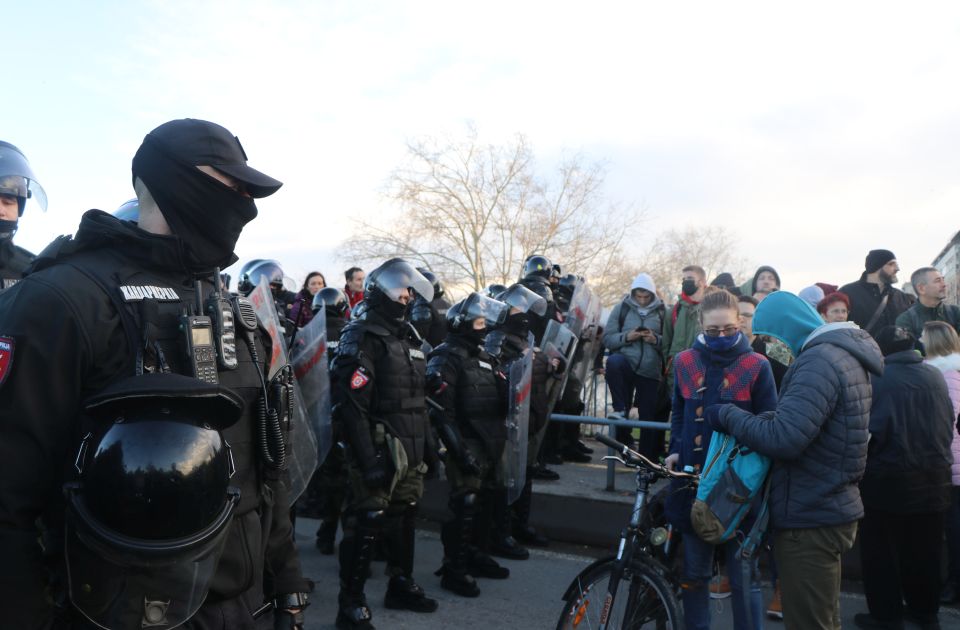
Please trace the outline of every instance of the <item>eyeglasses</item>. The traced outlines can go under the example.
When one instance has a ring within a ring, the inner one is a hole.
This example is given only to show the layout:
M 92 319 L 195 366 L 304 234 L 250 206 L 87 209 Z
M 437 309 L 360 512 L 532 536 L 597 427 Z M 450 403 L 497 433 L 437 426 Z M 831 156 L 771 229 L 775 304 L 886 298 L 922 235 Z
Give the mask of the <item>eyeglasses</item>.
M 739 332 L 739 327 L 732 325 L 722 328 L 712 327 L 703 329 L 705 334 L 710 337 L 717 337 L 721 335 L 726 336 L 733 336 Z

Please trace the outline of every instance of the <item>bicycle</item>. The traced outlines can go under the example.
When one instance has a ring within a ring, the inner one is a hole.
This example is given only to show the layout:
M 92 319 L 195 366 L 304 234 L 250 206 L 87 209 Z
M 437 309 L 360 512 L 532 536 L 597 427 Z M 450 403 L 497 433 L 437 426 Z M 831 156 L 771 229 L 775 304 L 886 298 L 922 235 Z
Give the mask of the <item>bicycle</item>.
M 599 559 L 587 567 L 574 579 L 563 596 L 565 604 L 557 625 L 557 630 L 643 630 L 682 630 L 684 626 L 682 611 L 678 597 L 680 586 L 675 572 L 667 567 L 657 556 L 669 560 L 672 556 L 669 548 L 672 536 L 666 527 L 652 525 L 646 513 L 650 487 L 657 479 L 668 478 L 686 480 L 695 485 L 699 479 L 697 474 L 669 470 L 602 433 L 594 437 L 619 454 L 603 458 L 617 460 L 623 465 L 636 470 L 636 495 L 629 525 L 622 531 L 617 556 Z

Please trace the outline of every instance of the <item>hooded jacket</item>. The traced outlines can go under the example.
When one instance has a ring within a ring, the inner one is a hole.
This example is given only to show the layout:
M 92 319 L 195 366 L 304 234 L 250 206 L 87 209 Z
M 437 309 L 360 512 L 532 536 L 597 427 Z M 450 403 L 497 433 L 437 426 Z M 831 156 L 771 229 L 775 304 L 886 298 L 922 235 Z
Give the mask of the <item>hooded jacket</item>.
M 668 453 L 680 455 L 679 467 L 691 466 L 698 471 L 703 467 L 713 431 L 704 418 L 704 411 L 708 406 L 727 402 L 750 413 L 758 414 L 774 410 L 777 403 L 777 393 L 772 371 L 766 358 L 752 351 L 749 340 L 741 334 L 738 343 L 728 350 L 719 353 L 708 348 L 701 333 L 691 349 L 678 354 L 673 364 L 674 382 L 670 441 Z M 668 520 L 688 531 L 692 531 L 689 518 L 695 491 L 678 482 L 669 496 L 666 505 Z
M 640 274 L 631 287 L 631 293 L 624 297 L 620 303 L 611 310 L 604 332 L 603 341 L 605 347 L 612 353 L 616 352 L 626 356 L 635 374 L 649 379 L 660 380 L 663 373 L 663 360 L 661 348 L 663 321 L 665 310 L 662 302 L 656 294 L 653 282 L 647 274 Z M 631 342 L 626 341 L 627 334 L 639 328 L 647 328 L 656 334 L 657 344 L 650 344 L 639 339 Z M 653 293 L 654 297 L 649 305 L 642 307 L 632 297 L 632 291 L 639 288 Z
M 953 409 L 953 417 L 955 421 L 960 415 L 960 354 L 952 354 L 947 356 L 930 358 L 926 362 L 940 371 L 945 381 Z M 951 450 L 953 455 L 952 472 L 952 484 L 960 487 L 960 432 L 954 430 L 952 434 Z
M 748 446 L 772 459 L 770 501 L 772 526 L 779 529 L 835 526 L 863 518 L 863 508 L 858 485 L 865 471 L 872 392 L 869 375 L 883 373 L 883 357 L 875 341 L 865 332 L 848 323 L 817 325 L 821 320 L 810 306 L 792 294 L 777 291 L 762 302 L 754 317 L 755 333 L 779 336 L 798 356 L 784 377 L 779 400 L 775 412 L 757 415 L 731 405 L 725 405 L 718 414 L 718 426 Z
M 860 486 L 864 504 L 867 508 L 903 514 L 942 512 L 950 506 L 951 441 L 956 431 L 956 419 L 944 380 L 935 368 L 923 364 L 921 355 L 913 349 L 886 355 L 883 375 L 872 375 L 873 397 L 870 419 L 870 435 L 866 471 Z
M 743 295 L 751 296 L 755 293 L 757 280 L 760 274 L 764 272 L 769 272 L 773 274 L 776 280 L 776 286 L 778 291 L 781 286 L 781 279 L 777 271 L 773 267 L 764 265 L 758 268 L 755 273 L 754 276 L 741 285 L 740 290 Z

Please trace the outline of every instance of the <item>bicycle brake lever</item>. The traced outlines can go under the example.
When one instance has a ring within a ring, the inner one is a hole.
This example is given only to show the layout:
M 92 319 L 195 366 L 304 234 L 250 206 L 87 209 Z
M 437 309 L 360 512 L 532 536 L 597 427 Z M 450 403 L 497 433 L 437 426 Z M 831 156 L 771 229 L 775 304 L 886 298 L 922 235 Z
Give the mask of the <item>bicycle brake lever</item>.
M 627 462 L 623 459 L 618 456 L 607 455 L 602 457 L 601 461 L 609 460 L 613 460 L 618 462 L 625 466 L 628 466 Z

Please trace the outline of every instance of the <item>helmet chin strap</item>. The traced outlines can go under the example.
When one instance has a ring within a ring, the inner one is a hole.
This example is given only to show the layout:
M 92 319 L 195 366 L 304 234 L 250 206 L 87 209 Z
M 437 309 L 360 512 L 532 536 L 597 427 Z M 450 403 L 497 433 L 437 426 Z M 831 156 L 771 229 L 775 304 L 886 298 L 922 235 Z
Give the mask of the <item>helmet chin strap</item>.
M 7 240 L 12 239 L 18 228 L 18 220 L 0 220 L 0 240 Z

